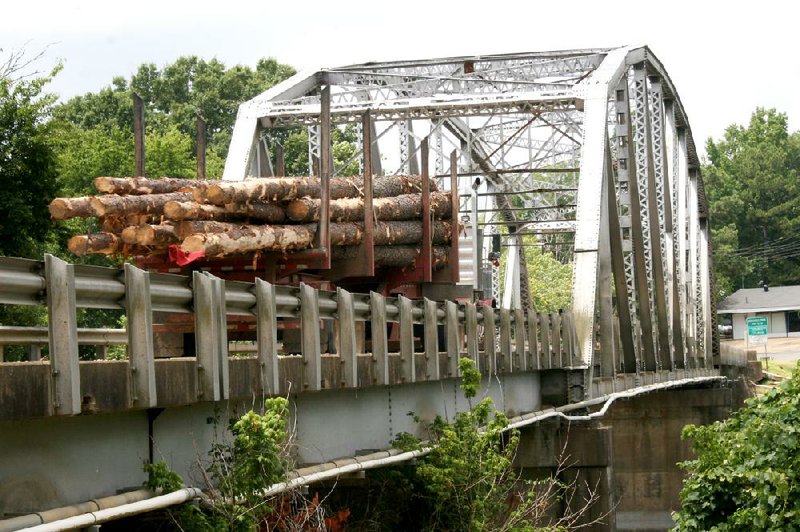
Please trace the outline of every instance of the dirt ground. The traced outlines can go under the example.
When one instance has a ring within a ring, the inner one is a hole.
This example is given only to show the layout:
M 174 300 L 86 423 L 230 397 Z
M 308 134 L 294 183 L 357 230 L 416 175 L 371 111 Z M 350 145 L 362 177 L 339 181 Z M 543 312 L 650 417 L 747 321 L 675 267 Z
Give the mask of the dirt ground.
M 795 361 L 800 360 L 800 338 L 796 337 L 787 338 L 768 338 L 766 351 L 769 358 L 778 361 Z M 745 340 L 722 340 L 723 343 L 742 349 L 746 348 Z M 764 346 L 752 347 L 757 350 L 759 359 L 764 356 Z

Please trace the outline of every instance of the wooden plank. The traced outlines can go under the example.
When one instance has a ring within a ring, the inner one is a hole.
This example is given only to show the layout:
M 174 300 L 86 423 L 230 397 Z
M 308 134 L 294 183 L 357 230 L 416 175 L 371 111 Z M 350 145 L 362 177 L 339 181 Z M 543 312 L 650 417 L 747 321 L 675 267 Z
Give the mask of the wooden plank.
M 385 385 L 391 384 L 389 375 L 388 339 L 385 298 L 379 293 L 370 291 L 371 330 L 372 350 L 372 356 L 375 366 L 376 384 Z
M 438 380 L 441 378 L 440 371 L 438 350 L 437 309 L 437 302 L 424 297 L 423 302 L 424 323 L 423 340 L 424 350 L 426 365 L 426 380 Z
M 526 332 L 524 311 L 520 308 L 514 309 L 514 328 L 515 350 L 513 365 L 514 371 L 527 371 L 528 367 L 525 346 L 525 340 Z
M 358 383 L 357 366 L 356 337 L 356 327 L 352 294 L 338 286 L 337 291 L 337 308 L 339 328 L 339 355 L 341 359 L 342 369 L 342 386 L 349 387 L 357 387 Z
M 527 328 L 528 338 L 529 360 L 528 369 L 541 369 L 541 363 L 539 353 L 538 331 L 537 314 L 531 308 L 527 312 Z
M 125 288 L 125 306 L 126 310 L 128 342 L 127 349 L 130 363 L 131 401 L 131 407 L 143 407 L 148 408 L 157 406 L 154 358 L 152 310 L 151 302 L 149 273 L 136 267 L 132 264 L 126 262 L 124 266 Z
M 304 361 L 304 389 L 315 391 L 321 389 L 321 379 L 320 324 L 318 297 L 318 289 L 301 282 L 300 287 L 301 340 L 302 354 Z
M 465 303 L 465 330 L 467 353 L 468 357 L 475 362 L 477 368 L 480 372 L 485 370 L 479 357 L 478 342 L 478 334 L 477 311 L 475 303 L 471 302 Z
M 274 285 L 256 277 L 255 284 L 255 291 L 257 306 L 256 318 L 257 322 L 257 355 L 260 367 L 260 377 L 263 395 L 277 395 L 279 391 L 279 371 L 277 329 L 277 315 Z
M 74 415 L 81 413 L 81 401 L 79 363 L 77 333 L 76 303 L 74 269 L 72 265 L 50 254 L 45 254 L 45 265 L 46 291 L 48 313 L 48 325 L 52 391 L 52 404 L 55 413 L 61 415 Z
M 412 383 L 416 381 L 414 349 L 413 317 L 412 312 L 413 309 L 411 300 L 399 294 L 398 299 L 398 306 L 400 310 L 400 347 L 401 369 L 401 382 Z
M 460 333 L 458 315 L 458 305 L 453 301 L 445 301 L 445 310 L 446 318 L 445 318 L 447 349 L 447 357 L 448 363 L 447 365 L 448 377 L 454 377 L 458 376 L 458 364 L 461 351 L 462 337 Z
M 511 332 L 511 309 L 501 308 L 499 312 L 500 316 L 500 356 L 498 360 L 498 372 L 513 372 L 512 361 Z
M 549 369 L 553 368 L 553 360 L 551 348 L 551 333 L 550 318 L 548 314 L 543 313 L 539 313 L 538 317 L 541 345 L 541 369 Z

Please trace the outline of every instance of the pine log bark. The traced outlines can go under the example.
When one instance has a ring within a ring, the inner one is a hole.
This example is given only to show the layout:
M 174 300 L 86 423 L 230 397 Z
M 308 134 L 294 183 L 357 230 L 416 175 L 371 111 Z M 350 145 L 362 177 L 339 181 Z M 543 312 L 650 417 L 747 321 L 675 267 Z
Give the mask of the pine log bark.
M 186 220 L 175 224 L 175 233 L 181 240 L 195 234 L 208 233 L 217 233 L 234 232 L 248 226 L 229 222 L 210 220 Z M 250 226 L 255 228 L 260 226 Z
M 223 207 L 215 205 L 203 204 L 192 201 L 184 202 L 170 201 L 165 204 L 163 213 L 166 218 L 173 221 L 200 220 L 232 221 L 241 220 L 251 220 L 269 223 L 283 223 L 286 217 L 284 209 L 278 205 L 264 202 L 258 202 L 247 204 L 230 204 Z
M 87 254 L 100 254 L 109 255 L 117 252 L 121 247 L 121 240 L 115 234 L 102 232 L 85 235 L 77 235 L 70 238 L 67 243 L 69 251 L 78 256 L 83 256 Z
M 177 244 L 181 241 L 173 224 L 144 224 L 137 227 L 136 232 L 136 244 L 149 247 L 165 247 L 170 245 Z
M 386 267 L 408 267 L 414 265 L 417 258 L 421 252 L 421 246 L 376 246 L 374 249 L 374 259 L 376 265 Z M 346 247 L 337 247 L 332 250 L 332 260 L 363 260 L 358 247 L 352 246 Z M 433 262 L 432 266 L 435 271 L 447 265 L 448 259 L 448 248 L 443 246 L 437 246 L 432 249 Z
M 53 220 L 64 220 L 77 217 L 89 217 L 97 215 L 91 205 L 91 196 L 67 198 L 60 197 L 53 199 L 49 205 L 49 211 Z
M 220 220 L 224 221 L 227 218 L 228 214 L 225 208 L 219 206 L 202 204 L 192 201 L 169 201 L 164 206 L 163 213 L 165 217 L 173 221 L 194 220 Z
M 181 245 L 182 251 L 189 252 L 203 251 L 206 257 L 213 257 L 262 251 L 287 251 L 305 249 L 312 245 L 314 237 L 314 230 L 305 225 L 288 226 L 284 225 L 273 225 L 251 226 L 237 226 L 226 232 L 193 234 L 186 238 Z
M 284 177 L 282 178 L 253 178 L 242 181 L 220 181 L 204 190 L 198 189 L 193 191 L 195 201 L 202 203 L 206 202 L 217 205 L 225 205 L 233 203 L 242 204 L 256 200 L 276 202 L 305 197 L 320 198 L 320 180 L 315 177 Z M 373 197 L 389 197 L 421 191 L 421 178 L 417 176 L 393 176 L 373 179 Z M 337 177 L 330 179 L 330 199 L 337 199 L 349 197 L 358 197 L 363 195 L 363 177 Z M 435 181 L 429 181 L 430 190 L 437 191 Z
M 161 194 L 181 191 L 186 188 L 192 188 L 209 184 L 209 182 L 200 180 L 164 177 L 157 179 L 151 179 L 143 177 L 99 177 L 94 180 L 95 187 L 100 193 L 126 195 L 136 195 Z
M 376 219 L 386 221 L 421 219 L 422 215 L 422 201 L 421 194 L 404 194 L 394 197 L 381 197 L 373 200 L 373 211 Z M 348 222 L 364 220 L 364 198 L 343 198 L 330 201 L 330 220 L 337 222 Z M 286 208 L 286 215 L 290 220 L 298 222 L 313 222 L 319 220 L 320 199 L 304 197 L 291 201 Z M 446 219 L 451 217 L 451 204 L 449 195 L 436 192 L 430 195 L 430 210 L 435 219 Z
M 134 195 L 125 196 L 115 195 L 109 195 L 97 196 L 90 198 L 90 202 L 96 216 L 101 216 L 137 214 L 158 215 L 162 215 L 166 203 L 172 201 L 187 201 L 191 200 L 191 194 L 182 192 L 172 192 L 174 193 L 143 195 L 136 196 Z

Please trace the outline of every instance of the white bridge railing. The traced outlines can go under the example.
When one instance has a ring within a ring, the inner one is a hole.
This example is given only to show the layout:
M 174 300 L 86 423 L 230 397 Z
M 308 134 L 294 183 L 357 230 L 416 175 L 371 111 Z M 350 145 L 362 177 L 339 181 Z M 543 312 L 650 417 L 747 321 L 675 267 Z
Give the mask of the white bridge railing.
M 123 269 L 71 264 L 48 254 L 43 261 L 0 257 L 0 304 L 46 305 L 48 310 L 47 353 L 50 370 L 50 392 L 54 414 L 73 414 L 81 412 L 81 379 L 78 344 L 127 343 L 130 408 L 158 407 L 153 331 L 153 312 L 193 314 L 197 401 L 225 400 L 231 397 L 229 346 L 227 336 L 229 318 L 239 316 L 255 317 L 258 383 L 262 394 L 281 393 L 291 373 L 292 382 L 303 384 L 292 392 L 322 390 L 336 380 L 336 387 L 397 384 L 456 377 L 458 357 L 467 356 L 476 361 L 481 372 L 493 374 L 548 369 L 581 365 L 571 313 L 542 314 L 531 310 L 479 307 L 471 302 L 412 300 L 401 295 L 385 297 L 378 293 L 358 294 L 341 289 L 330 293 L 302 283 L 299 287 L 274 285 L 259 279 L 254 283 L 224 280 L 202 271 L 194 271 L 191 277 L 145 271 L 127 263 Z M 77 308 L 122 309 L 127 316 L 128 330 L 106 331 L 109 341 L 103 341 L 77 326 Z M 299 322 L 302 349 L 299 356 L 279 355 L 278 323 L 285 320 Z M 325 355 L 320 348 L 321 320 L 333 320 L 338 334 L 337 355 Z M 20 337 L 9 343 L 13 331 L 0 331 L 0 344 L 37 344 L 44 339 L 43 329 L 19 331 Z M 357 338 L 365 328 L 359 322 L 368 322 L 371 333 L 369 354 L 361 353 L 362 343 Z M 396 338 L 390 344 L 388 332 L 392 327 Z

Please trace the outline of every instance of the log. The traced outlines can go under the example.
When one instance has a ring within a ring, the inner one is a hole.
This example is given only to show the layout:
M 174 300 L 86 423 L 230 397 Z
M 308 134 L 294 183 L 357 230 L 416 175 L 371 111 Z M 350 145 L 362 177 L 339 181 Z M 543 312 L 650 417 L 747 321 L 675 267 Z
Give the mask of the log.
M 422 215 L 422 200 L 420 194 L 404 194 L 394 197 L 385 197 L 373 199 L 373 210 L 376 219 L 385 221 L 421 219 Z M 364 220 L 364 198 L 344 198 L 330 201 L 330 219 L 337 222 L 354 221 Z M 320 199 L 305 197 L 294 200 L 287 205 L 286 214 L 290 220 L 298 222 L 311 222 L 319 220 Z M 451 217 L 451 203 L 449 194 L 435 192 L 430 195 L 430 210 L 435 219 L 445 219 Z
M 233 203 L 242 204 L 257 200 L 277 202 L 305 197 L 320 198 L 320 180 L 315 177 L 283 177 L 281 178 L 253 178 L 242 181 L 220 181 L 204 190 L 199 189 L 193 190 L 194 199 L 199 203 L 206 202 L 217 205 L 225 205 Z M 393 176 L 373 179 L 373 197 L 389 197 L 421 191 L 421 178 L 417 176 Z M 330 178 L 330 199 L 362 196 L 363 178 L 358 177 L 342 178 L 344 177 Z M 429 181 L 430 190 L 436 191 L 437 187 L 434 181 Z
M 246 204 L 240 204 L 234 203 L 223 206 L 203 204 L 192 201 L 184 202 L 171 201 L 164 204 L 164 216 L 173 221 L 196 220 L 212 220 L 223 221 L 252 220 L 270 223 L 282 223 L 286 217 L 284 209 L 276 204 L 261 202 Z
M 97 215 L 91 205 L 91 196 L 84 197 L 66 198 L 61 197 L 53 199 L 49 205 L 49 209 L 52 219 L 57 220 L 64 220 L 76 217 L 89 217 Z
M 406 267 L 414 265 L 417 258 L 421 251 L 421 247 L 417 246 L 376 246 L 374 249 L 374 259 L 376 265 L 386 267 Z M 355 246 L 350 246 L 346 247 L 337 247 L 332 250 L 332 260 L 363 260 L 359 247 Z M 433 261 L 432 267 L 435 271 L 447 265 L 448 259 L 448 248 L 443 246 L 437 246 L 432 249 Z
M 100 232 L 102 233 L 94 233 L 86 235 L 78 235 L 74 236 L 68 240 L 67 245 L 69 251 L 78 256 L 82 256 L 88 254 L 102 254 L 109 255 L 117 252 L 121 246 L 121 241 L 117 236 L 111 233 Z
M 149 246 L 164 247 L 179 243 L 181 240 L 178 235 L 174 226 L 171 224 L 144 224 L 139 226 L 136 230 L 136 244 L 143 246 Z
M 163 194 L 119 196 L 115 194 L 91 197 L 90 202 L 96 216 L 101 216 L 137 214 L 158 215 L 162 215 L 165 204 L 171 201 L 187 201 L 191 200 L 191 194 L 182 192 L 174 192 Z
M 242 225 L 228 222 L 209 220 L 191 220 L 175 223 L 175 232 L 178 238 L 182 240 L 194 234 L 207 233 L 220 233 L 237 231 L 243 227 Z M 260 226 L 251 226 L 254 227 L 262 227 Z
M 194 234 L 184 239 L 181 245 L 182 251 L 191 252 L 203 251 L 206 257 L 213 257 L 262 251 L 286 251 L 304 249 L 312 245 L 314 237 L 314 230 L 306 225 L 287 226 L 283 225 L 273 225 L 251 226 L 236 226 L 227 232 Z
M 122 241 L 126 244 L 136 244 L 137 238 L 138 225 L 134 226 L 130 226 L 126 227 L 121 231 L 119 235 Z
M 122 233 L 127 227 L 150 223 L 159 223 L 157 217 L 147 215 L 131 214 L 132 215 L 118 216 L 109 216 L 100 218 L 100 224 L 103 232 L 108 232 L 118 234 Z
M 143 177 L 97 177 L 94 181 L 95 188 L 102 193 L 124 195 L 136 195 L 161 194 L 181 191 L 186 188 L 193 188 L 197 186 L 203 186 L 210 182 L 191 179 L 173 178 L 164 177 L 157 179 L 151 179 Z
M 373 241 L 375 246 L 414 244 L 421 243 L 423 235 L 422 221 L 392 221 L 390 222 L 379 222 L 374 226 Z M 330 223 L 331 246 L 349 246 L 361 244 L 363 237 L 363 223 L 353 222 Z M 444 244 L 450 242 L 452 237 L 451 223 L 446 221 L 437 221 L 432 224 L 433 229 L 432 244 Z
M 163 213 L 165 217 L 173 221 L 194 220 L 225 220 L 228 214 L 225 208 L 219 206 L 202 204 L 192 201 L 169 201 L 164 206 Z
M 179 237 L 184 238 L 181 248 L 188 252 L 203 249 L 198 242 L 203 241 L 203 235 L 227 233 L 231 241 L 221 237 L 210 241 L 223 243 L 218 253 L 215 247 L 213 253 L 206 252 L 206 255 L 251 253 L 257 251 L 288 251 L 310 247 L 317 228 L 316 224 L 296 225 L 239 225 L 227 222 L 207 221 L 181 222 L 176 231 Z M 376 246 L 415 244 L 422 242 L 422 222 L 407 221 L 379 222 L 374 227 L 373 240 Z M 357 246 L 364 237 L 364 224 L 356 222 L 341 222 L 330 224 L 331 246 Z M 452 240 L 452 223 L 443 221 L 433 222 L 433 244 L 444 244 Z M 293 247 L 285 248 L 280 247 L 282 240 L 272 235 L 290 234 L 295 229 L 302 235 L 311 234 L 311 239 L 299 248 L 296 239 L 285 240 Z M 261 242 L 266 242 L 266 247 L 259 247 Z M 243 239 L 238 244 L 234 240 L 239 238 Z

